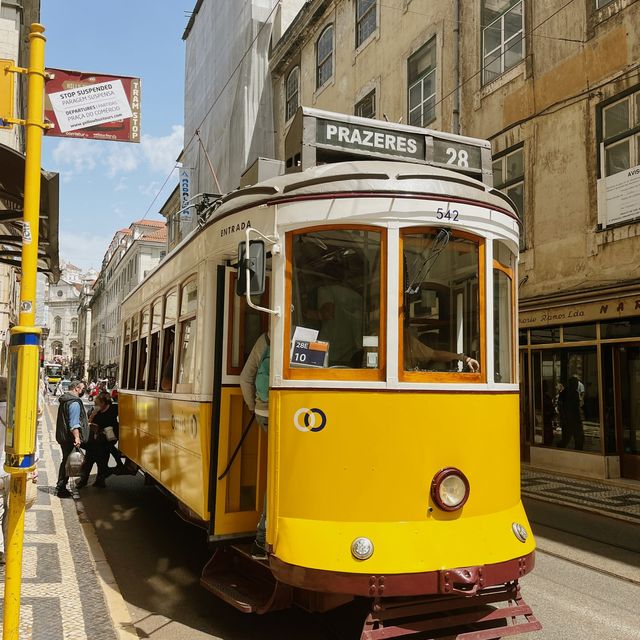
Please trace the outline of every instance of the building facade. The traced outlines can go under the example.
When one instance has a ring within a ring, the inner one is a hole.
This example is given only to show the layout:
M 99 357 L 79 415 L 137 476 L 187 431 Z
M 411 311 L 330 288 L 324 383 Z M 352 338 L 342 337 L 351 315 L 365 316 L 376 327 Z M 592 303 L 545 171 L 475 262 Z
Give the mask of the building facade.
M 25 132 L 22 126 L 0 126 L 0 237 L 0 357 L 0 375 L 6 375 L 7 355 L 6 345 L 9 329 L 18 323 L 20 290 L 19 283 L 20 253 L 22 231 L 18 224 L 22 214 L 22 196 L 24 176 L 24 162 Z M 0 62 L 2 66 L 8 62 L 25 67 L 28 61 L 28 39 L 29 25 L 33 22 L 39 22 L 40 0 L 24 0 L 20 2 L 9 2 L 0 0 Z M 13 78 L 13 100 L 5 100 L 9 93 L 3 83 L 0 98 L 0 116 L 22 117 L 26 112 L 26 77 L 16 74 Z M 44 236 L 50 257 L 57 252 L 57 217 L 53 223 L 53 229 L 49 228 Z M 49 214 L 52 202 L 45 183 L 43 198 L 45 203 L 43 220 L 47 224 L 51 222 Z M 57 255 L 51 260 L 44 260 L 41 267 L 50 269 L 57 277 Z M 38 309 L 44 302 L 39 297 L 35 302 Z M 57 215 L 57 195 L 55 205 Z M 57 176 L 54 180 L 57 189 Z
M 78 339 L 78 303 L 82 287 L 79 283 L 69 282 L 63 276 L 54 284 L 49 285 L 45 294 L 45 303 L 48 307 L 49 323 L 48 327 L 49 331 L 44 353 L 45 361 L 58 361 L 64 365 L 68 376 L 77 374 L 79 350 Z
M 166 255 L 167 234 L 165 222 L 146 220 L 140 220 L 116 232 L 104 257 L 101 270 L 93 286 L 91 298 L 87 302 L 88 308 L 85 322 L 90 325 L 88 376 L 92 379 L 103 378 L 117 379 L 121 344 L 120 338 L 121 302 L 160 262 Z
M 522 0 L 436 3 L 420 0 L 385 3 L 376 0 L 312 0 L 306 3 L 285 32 L 273 36 L 271 60 L 276 157 L 285 160 L 284 143 L 298 106 L 302 105 L 485 138 L 492 142 L 494 185 L 511 196 L 522 218 L 520 266 L 520 330 L 521 427 L 523 458 L 538 466 L 593 476 L 640 478 L 640 207 L 640 38 L 640 2 L 633 0 L 553 0 L 544 3 Z M 577 382 L 580 407 L 570 433 L 563 415 L 564 399 L 575 387 Z
M 88 277 L 83 280 L 78 302 L 78 348 L 79 370 L 79 377 L 84 380 L 87 376 L 89 371 L 91 338 L 91 309 L 90 305 L 93 294 L 93 289 L 95 282 L 95 278 Z

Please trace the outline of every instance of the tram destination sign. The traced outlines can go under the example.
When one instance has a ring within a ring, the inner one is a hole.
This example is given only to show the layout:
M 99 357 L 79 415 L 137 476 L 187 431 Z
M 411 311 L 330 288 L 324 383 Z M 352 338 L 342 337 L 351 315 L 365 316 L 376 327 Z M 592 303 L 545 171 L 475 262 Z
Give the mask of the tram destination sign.
M 400 132 L 388 129 L 358 125 L 343 121 L 335 121 L 318 118 L 316 129 L 316 144 L 324 146 L 328 146 L 367 155 L 378 154 L 424 161 L 425 157 L 425 136 L 409 132 Z
M 482 165 L 481 148 L 474 145 L 448 139 L 442 139 L 433 136 L 433 157 L 432 161 L 437 164 L 448 165 L 464 171 L 469 171 L 482 172 Z

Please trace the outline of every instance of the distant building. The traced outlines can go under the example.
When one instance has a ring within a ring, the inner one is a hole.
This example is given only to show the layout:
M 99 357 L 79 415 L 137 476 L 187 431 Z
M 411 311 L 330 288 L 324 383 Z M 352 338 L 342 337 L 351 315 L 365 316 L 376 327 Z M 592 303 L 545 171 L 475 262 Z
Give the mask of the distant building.
M 78 345 L 78 303 L 82 285 L 74 282 L 69 282 L 62 276 L 57 283 L 49 285 L 45 294 L 45 302 L 49 311 L 48 338 L 45 344 L 45 361 L 52 361 L 56 359 L 65 365 L 69 370 L 69 375 L 73 374 L 78 365 L 76 361 L 79 354 Z
M 79 377 L 84 379 L 88 375 L 90 360 L 91 332 L 91 309 L 90 305 L 93 294 L 93 287 L 95 283 L 95 277 L 89 276 L 84 279 L 78 302 L 78 358 L 80 362 Z
M 88 375 L 92 378 L 117 378 L 120 355 L 120 318 L 121 304 L 124 297 L 144 279 L 149 272 L 155 268 L 166 255 L 167 249 L 167 230 L 164 221 L 140 220 L 116 232 L 104 257 L 101 270 L 93 286 L 93 293 L 90 299 L 85 298 L 88 309 L 86 322 L 90 322 L 90 341 Z

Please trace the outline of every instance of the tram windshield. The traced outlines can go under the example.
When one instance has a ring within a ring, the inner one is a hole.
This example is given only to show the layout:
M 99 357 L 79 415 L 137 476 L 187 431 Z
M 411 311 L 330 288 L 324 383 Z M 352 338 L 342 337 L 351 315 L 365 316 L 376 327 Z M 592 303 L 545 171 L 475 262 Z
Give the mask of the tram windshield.
M 337 228 L 298 233 L 293 236 L 291 310 L 291 341 L 290 366 L 296 368 L 318 368 L 377 369 L 381 367 L 380 358 L 381 312 L 380 314 L 382 232 L 369 229 L 351 229 Z
M 462 365 L 467 356 L 480 362 L 480 301 L 479 278 L 480 250 L 479 240 L 465 234 L 455 233 L 445 229 L 407 229 L 402 234 L 403 292 L 403 360 L 405 372 L 443 372 L 472 373 Z

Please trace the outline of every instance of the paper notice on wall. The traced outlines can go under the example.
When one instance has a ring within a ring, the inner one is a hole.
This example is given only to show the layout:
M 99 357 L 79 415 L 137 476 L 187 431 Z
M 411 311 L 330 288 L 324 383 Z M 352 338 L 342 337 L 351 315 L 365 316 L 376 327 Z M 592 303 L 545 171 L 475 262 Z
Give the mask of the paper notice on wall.
M 106 123 L 123 120 L 132 117 L 132 111 L 121 80 L 112 80 L 105 82 L 97 83 L 48 94 L 52 106 L 58 122 L 59 127 L 62 132 L 73 131 Z
M 599 222 L 603 228 L 617 223 L 629 222 L 640 217 L 640 166 L 637 166 L 598 180 L 597 184 L 598 194 L 598 212 Z

